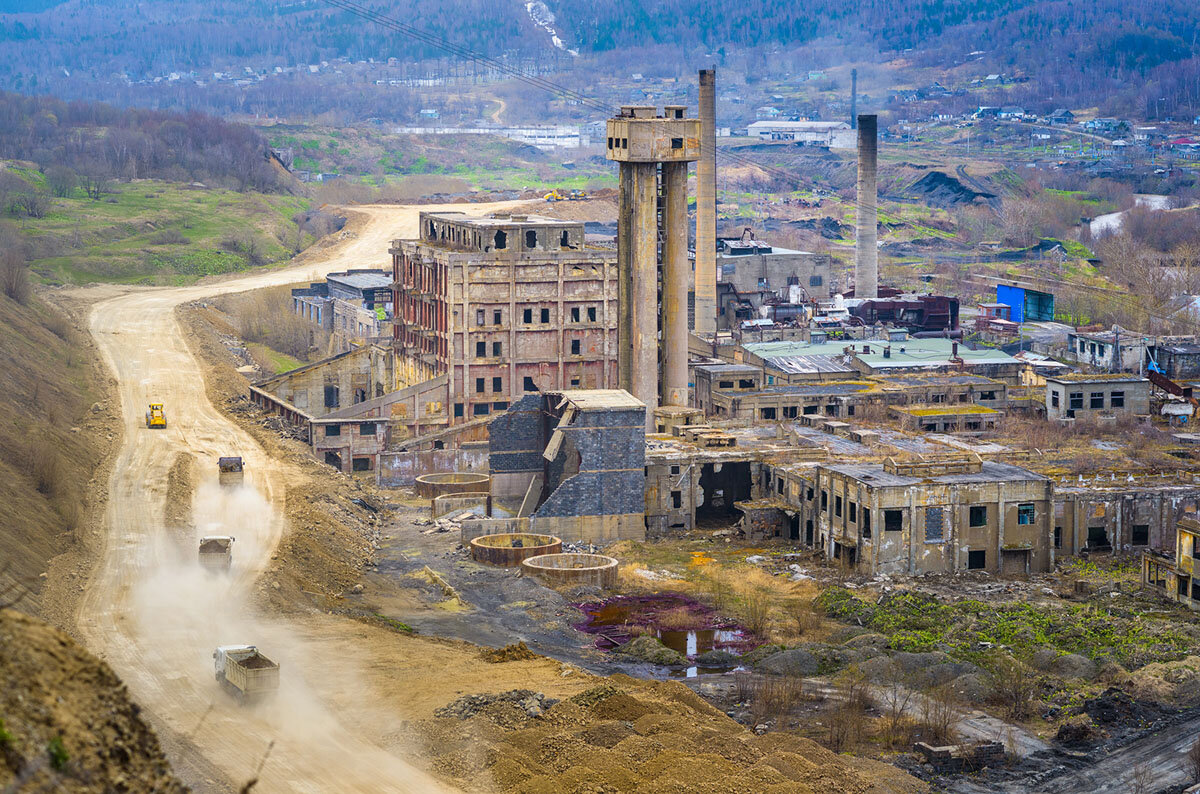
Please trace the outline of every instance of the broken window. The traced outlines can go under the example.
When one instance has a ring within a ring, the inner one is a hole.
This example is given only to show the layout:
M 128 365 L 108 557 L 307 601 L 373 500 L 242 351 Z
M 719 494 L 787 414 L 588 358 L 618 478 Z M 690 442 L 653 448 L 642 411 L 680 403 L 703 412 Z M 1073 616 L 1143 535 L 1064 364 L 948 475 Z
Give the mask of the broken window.
M 570 379 L 570 384 L 572 388 L 578 388 L 581 383 L 580 378 L 576 376 Z
M 986 550 L 970 550 L 968 553 L 968 569 L 977 570 L 981 570 L 986 568 Z
M 535 248 L 537 245 L 537 234 L 535 230 L 527 230 L 525 233 L 525 248 Z
M 1191 596 L 1190 596 L 1192 600 L 1200 600 L 1200 580 L 1192 579 L 1191 582 Z
M 492 377 L 492 390 L 495 392 L 501 392 L 503 389 L 503 381 L 502 377 Z
M 857 523 L 857 503 L 851 502 L 848 505 L 848 512 L 849 510 L 848 518 L 851 523 Z
M 834 512 L 836 517 L 841 517 L 842 513 L 843 498 L 839 495 L 835 495 L 835 501 Z
M 484 310 L 480 309 L 476 311 L 476 320 L 477 326 L 485 326 L 485 314 Z
M 368 399 L 367 392 L 366 388 L 354 388 L 354 402 L 355 404 L 366 401 Z
M 503 411 L 508 409 L 509 403 L 502 401 L 500 402 L 495 402 L 491 405 L 494 411 Z
M 592 306 L 587 308 L 587 318 L 588 322 L 597 322 L 597 311 L 596 307 Z
M 1070 409 L 1077 410 L 1083 409 L 1083 392 L 1072 392 L 1069 396 L 1069 405 Z
M 1057 391 L 1051 391 L 1051 405 L 1056 408 L 1060 406 L 1060 393 Z
M 784 493 L 784 480 L 781 478 L 777 478 L 776 483 L 776 489 L 777 493 L 782 494 Z
M 526 376 L 523 378 L 523 382 L 522 389 L 526 392 L 530 392 L 537 391 L 537 387 L 532 377 Z
M 326 385 L 324 388 L 324 406 L 327 408 L 334 408 L 339 407 L 340 401 L 339 388 L 334 385 Z
M 761 409 L 761 418 L 764 420 L 776 420 L 776 409 L 773 407 L 766 407 Z
M 1123 408 L 1125 405 L 1125 395 L 1123 391 L 1113 391 L 1110 395 L 1110 408 Z
M 718 381 L 718 388 L 726 389 L 730 389 L 734 387 L 734 382 L 730 380 L 725 381 Z
M 823 285 L 823 277 L 820 275 L 812 275 L 809 279 L 809 286 L 818 287 Z
M 1092 549 L 1110 548 L 1107 535 L 1106 527 L 1102 526 L 1093 526 L 1088 527 L 1087 548 Z
M 1090 395 L 1090 402 L 1089 407 L 1094 410 L 1103 409 L 1105 402 L 1103 392 L 1092 392 Z
M 821 512 L 826 512 L 828 508 L 828 492 L 822 489 L 820 499 L 820 508 Z
M 885 532 L 890 531 L 901 531 L 903 526 L 903 510 L 884 510 L 884 528 Z
M 1135 546 L 1144 546 L 1148 545 L 1149 529 L 1149 525 L 1141 524 L 1136 524 L 1132 526 L 1131 537 L 1131 543 Z
M 486 403 L 477 403 L 473 405 L 473 415 L 478 416 L 487 416 L 490 412 L 490 406 Z
M 1057 525 L 1054 529 L 1054 549 L 1062 549 L 1062 527 Z
M 1035 523 L 1036 513 L 1034 503 L 1020 503 L 1017 509 L 1017 521 L 1018 525 L 1031 525 Z
M 1185 576 L 1179 575 L 1177 577 L 1177 591 L 1178 595 L 1186 597 L 1188 592 L 1189 578 Z
M 571 322 L 576 323 L 580 322 L 581 316 L 580 307 L 571 307 L 570 314 Z
M 454 415 L 456 418 L 460 418 L 464 416 L 464 407 L 463 403 L 454 403 Z
M 560 242 L 560 247 L 569 247 L 569 235 L 567 230 L 563 230 L 561 233 Z
M 533 322 L 533 312 L 531 308 L 527 308 L 523 310 L 523 323 L 529 324 Z
M 934 403 L 943 403 L 947 402 L 947 394 L 933 394 L 931 402 Z
M 493 325 L 502 325 L 502 314 L 501 310 L 495 310 L 493 313 Z
M 671 138 L 671 149 L 683 149 L 683 138 Z
M 979 399 L 982 401 L 992 401 L 996 400 L 996 395 L 995 391 L 984 391 L 979 393 Z
M 550 323 L 550 309 L 546 308 L 542 308 L 540 311 L 540 323 Z
M 328 465 L 334 466 L 340 470 L 341 468 L 341 458 L 340 453 L 333 451 L 326 451 L 324 457 L 324 462 Z
M 360 436 L 372 436 L 376 435 L 376 423 L 372 422 L 366 422 L 359 425 L 359 432 Z
M 782 410 L 782 414 L 784 419 L 797 418 L 798 410 L 796 406 L 784 406 Z
M 811 502 L 814 498 L 814 489 L 809 486 L 806 490 L 806 500 Z
M 485 390 L 485 378 L 480 377 L 475 379 L 475 389 L 476 393 L 483 393 Z
M 869 508 L 863 506 L 862 511 L 862 528 L 864 537 L 870 537 L 871 529 L 871 513 Z
M 492 342 L 492 354 L 494 357 L 498 357 L 502 356 L 502 342 Z
M 925 542 L 942 542 L 944 538 L 943 525 L 943 507 L 925 507 Z
M 475 356 L 481 358 L 486 356 L 486 342 L 482 341 L 476 342 Z
M 743 389 L 750 389 L 754 388 L 755 384 L 754 379 L 739 379 L 738 384 L 738 388 Z
M 671 492 L 672 501 L 672 505 L 673 509 L 678 509 L 682 508 L 682 491 L 677 490 Z
M 370 457 L 364 456 L 356 456 L 352 458 L 352 469 L 357 472 L 366 471 L 371 471 L 371 461 Z
M 577 339 L 572 339 L 570 349 L 572 355 L 581 355 L 581 340 Z
M 802 410 L 803 415 L 814 415 L 818 413 L 819 409 L 819 405 L 805 405 Z
M 498 250 L 506 249 L 507 245 L 507 235 L 503 230 L 499 230 L 495 233 L 494 240 L 495 248 Z
M 336 437 L 341 435 L 341 428 L 340 424 L 330 424 L 325 426 L 325 437 Z
M 981 527 L 987 525 L 987 507 L 982 505 L 974 505 L 969 508 L 969 526 L 974 527 Z

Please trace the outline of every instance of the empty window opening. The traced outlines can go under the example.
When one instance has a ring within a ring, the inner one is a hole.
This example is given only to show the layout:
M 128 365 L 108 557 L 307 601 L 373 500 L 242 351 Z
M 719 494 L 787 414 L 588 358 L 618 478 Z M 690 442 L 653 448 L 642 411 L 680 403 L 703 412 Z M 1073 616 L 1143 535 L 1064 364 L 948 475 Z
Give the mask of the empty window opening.
M 550 309 L 546 308 L 542 308 L 540 311 L 540 323 L 550 323 Z
M 357 472 L 370 471 L 371 469 L 371 458 L 367 456 L 356 456 L 352 458 L 352 469 Z
M 326 451 L 324 457 L 324 462 L 340 470 L 342 467 L 341 457 L 340 453 L 333 451 Z
M 682 508 L 682 491 L 671 491 L 672 505 L 673 509 L 678 509 Z
M 982 570 L 986 568 L 986 550 L 970 550 L 968 553 L 968 569 L 977 570 Z
M 761 418 L 764 420 L 776 420 L 776 408 L 771 407 L 760 408 Z
M 501 310 L 495 310 L 493 313 L 493 325 L 502 325 L 502 314 Z
M 476 322 L 477 326 L 481 326 L 485 325 L 485 311 L 481 309 L 476 311 Z
M 1149 539 L 1149 525 L 1143 524 L 1139 525 L 1136 524 L 1132 526 L 1131 535 L 1131 542 L 1133 546 L 1144 546 L 1148 545 Z
M 533 322 L 533 309 L 527 308 L 523 310 L 522 319 L 524 323 L 529 324 Z
M 701 468 L 696 507 L 696 527 L 725 527 L 739 524 L 742 512 L 735 507 L 736 502 L 750 499 L 752 492 L 751 464 L 747 462 L 730 462 L 722 464 L 704 464 Z
M 475 379 L 475 389 L 476 393 L 483 393 L 485 390 L 485 378 L 480 377 Z
M 1054 549 L 1062 549 L 1062 527 L 1057 525 L 1054 529 Z
M 327 408 L 334 408 L 339 407 L 340 402 L 339 387 L 331 385 L 324 386 L 324 406 Z
M 372 422 L 364 422 L 359 425 L 359 432 L 360 436 L 372 436 L 376 435 L 377 429 L 376 423 Z
M 478 416 L 487 416 L 490 412 L 490 406 L 486 403 L 477 403 L 473 405 L 473 415 Z
M 580 322 L 581 316 L 580 307 L 572 307 L 570 311 L 571 322 L 576 323 Z
M 857 509 L 858 511 L 857 503 L 851 501 L 848 505 L 848 518 L 851 523 L 857 523 Z
M 535 248 L 537 245 L 537 234 L 535 230 L 527 230 L 525 233 L 525 248 Z
M 982 505 L 976 505 L 969 508 L 969 525 L 972 527 L 979 527 L 986 526 L 987 522 L 987 507 Z
M 1110 395 L 1110 408 L 1123 408 L 1125 405 L 1125 393 L 1122 391 L 1113 391 Z
M 325 437 L 337 437 L 341 435 L 341 424 L 331 424 L 325 426 Z
M 464 416 L 464 407 L 463 403 L 454 403 L 454 415 L 456 418 L 460 418 Z
M 683 149 L 683 138 L 671 138 L 671 149 Z
M 569 242 L 569 236 L 568 231 L 564 230 L 561 233 L 560 242 L 560 246 L 565 248 L 570 247 Z
M 503 381 L 502 377 L 492 377 L 492 390 L 495 392 L 499 392 L 503 391 Z
M 537 391 L 538 389 L 532 377 L 526 376 L 523 379 L 522 389 L 526 392 L 530 392 Z
M 572 355 L 581 355 L 581 340 L 577 339 L 572 339 L 570 349 Z
M 834 513 L 836 517 L 841 517 L 843 510 L 843 498 L 839 495 L 835 495 L 834 506 Z
M 884 528 L 885 532 L 892 531 L 901 531 L 903 527 L 903 510 L 884 510 Z
M 1088 527 L 1087 548 L 1091 550 L 1111 549 L 1105 525 Z
M 507 248 L 507 235 L 503 230 L 499 230 L 495 233 L 494 240 L 494 245 L 497 250 L 502 250 Z
M 492 354 L 494 357 L 498 357 L 502 356 L 502 342 L 492 342 Z
M 597 312 L 596 307 L 592 306 L 587 308 L 587 318 L 588 322 L 596 322 L 597 318 Z
M 475 351 L 476 357 L 486 357 L 486 342 L 482 341 L 476 342 L 476 349 Z

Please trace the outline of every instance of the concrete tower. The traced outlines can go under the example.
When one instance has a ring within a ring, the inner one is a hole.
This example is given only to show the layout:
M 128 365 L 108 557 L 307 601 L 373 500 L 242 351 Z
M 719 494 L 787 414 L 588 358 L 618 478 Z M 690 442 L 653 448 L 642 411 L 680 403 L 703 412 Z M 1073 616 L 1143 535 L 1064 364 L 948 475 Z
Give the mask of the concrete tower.
M 851 98 L 850 121 L 851 129 L 857 129 L 857 117 L 856 113 L 857 97 L 857 69 L 852 69 L 851 74 L 852 85 Z
M 878 294 L 877 207 L 877 115 L 861 115 L 857 117 L 858 127 L 857 218 L 855 268 L 855 298 L 875 298 Z
M 667 106 L 659 117 L 653 107 L 624 106 L 618 116 L 607 121 L 607 158 L 620 164 L 618 223 L 618 384 L 647 405 L 647 429 L 654 428 L 654 409 L 661 405 L 686 407 L 688 402 L 688 343 L 687 298 L 690 276 L 688 253 L 687 164 L 700 157 L 700 120 L 684 118 L 685 106 Z
M 695 333 L 702 335 L 714 335 L 716 330 L 716 181 L 715 70 L 708 69 L 699 71 L 699 100 L 701 145 L 700 158 L 697 164 L 697 190 L 694 322 Z

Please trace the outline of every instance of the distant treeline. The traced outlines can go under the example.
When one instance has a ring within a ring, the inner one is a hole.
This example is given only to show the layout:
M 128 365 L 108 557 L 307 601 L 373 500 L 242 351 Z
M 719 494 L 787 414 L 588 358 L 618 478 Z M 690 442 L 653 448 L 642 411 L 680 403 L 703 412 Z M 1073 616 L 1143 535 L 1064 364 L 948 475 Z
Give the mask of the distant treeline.
M 72 102 L 0 92 L 0 158 L 34 161 L 42 170 L 55 175 L 55 181 L 72 180 L 90 193 L 89 186 L 115 179 L 156 178 L 180 182 L 198 182 L 241 190 L 272 192 L 282 189 L 284 176 L 266 157 L 269 148 L 263 138 L 251 128 L 198 113 L 185 114 L 141 109 L 121 109 L 98 103 Z

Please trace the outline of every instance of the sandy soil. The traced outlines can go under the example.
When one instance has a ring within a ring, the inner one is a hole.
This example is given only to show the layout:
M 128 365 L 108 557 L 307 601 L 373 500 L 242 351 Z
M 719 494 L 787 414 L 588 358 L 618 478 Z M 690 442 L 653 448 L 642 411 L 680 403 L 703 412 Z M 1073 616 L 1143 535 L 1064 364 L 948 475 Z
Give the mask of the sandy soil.
M 301 622 L 266 619 L 250 610 L 252 587 L 287 529 L 282 518 L 289 464 L 278 461 L 210 404 L 200 368 L 181 334 L 174 311 L 179 304 L 229 292 L 293 283 L 345 268 L 387 264 L 389 240 L 416 234 L 417 212 L 437 207 L 363 207 L 346 229 L 285 268 L 186 288 L 132 290 L 96 287 L 89 327 L 117 383 L 125 434 L 109 483 L 100 564 L 80 601 L 76 624 L 87 645 L 117 671 L 157 726 L 182 777 L 199 790 L 223 790 L 251 778 L 264 760 L 258 791 L 426 791 L 439 789 L 436 781 L 402 759 L 404 737 L 399 718 L 366 682 L 372 666 L 386 667 L 388 655 L 427 659 L 424 649 L 358 648 L 372 630 L 353 621 L 313 614 Z M 179 452 L 194 455 L 200 475 L 191 511 L 198 534 L 220 527 L 237 537 L 234 568 L 228 579 L 209 579 L 173 540 L 165 522 L 169 472 Z M 255 643 L 284 665 L 279 698 L 256 709 L 238 708 L 221 692 L 212 678 L 210 653 L 217 644 Z M 223 491 L 215 483 L 215 457 L 238 454 L 247 461 L 247 488 Z M 150 401 L 165 402 L 169 428 L 154 431 L 144 428 L 143 412 Z M 507 205 L 453 205 L 456 210 L 477 214 Z M 430 643 L 385 634 L 393 643 L 423 647 Z M 382 736 L 391 736 L 389 750 L 380 746 Z

